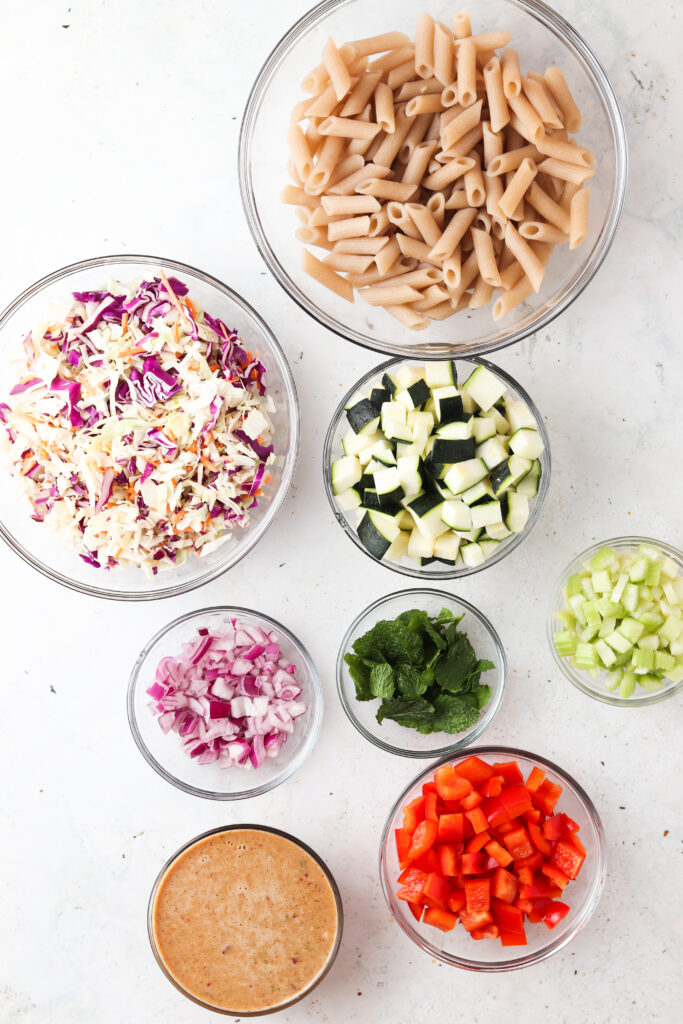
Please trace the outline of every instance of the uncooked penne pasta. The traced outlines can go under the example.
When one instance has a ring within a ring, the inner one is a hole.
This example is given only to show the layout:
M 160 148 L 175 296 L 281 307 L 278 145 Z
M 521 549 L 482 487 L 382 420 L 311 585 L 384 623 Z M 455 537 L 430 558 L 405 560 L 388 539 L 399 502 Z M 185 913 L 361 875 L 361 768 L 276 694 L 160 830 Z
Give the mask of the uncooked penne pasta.
M 381 72 L 367 74 L 360 77 L 347 98 L 340 112 L 340 116 L 345 117 L 349 117 L 356 116 L 363 111 L 381 79 Z
M 327 193 L 335 195 L 349 195 L 355 192 L 356 186 L 359 182 L 366 182 L 372 177 L 386 177 L 390 172 L 390 168 L 372 163 L 367 164 L 343 178 L 337 181 L 327 189 Z
M 400 256 L 401 252 L 397 241 L 396 236 L 392 236 L 376 253 L 374 257 L 374 262 L 382 277 L 386 277 Z
M 534 181 L 526 194 L 526 198 L 533 208 L 547 221 L 558 228 L 565 234 L 569 234 L 570 224 L 570 215 L 539 186 L 538 182 Z
M 354 302 L 354 288 L 347 280 L 330 268 L 326 266 L 306 249 L 302 249 L 302 269 L 310 276 L 342 298 L 352 303 Z
M 551 157 L 544 160 L 538 165 L 538 170 L 551 176 L 571 183 L 580 185 L 593 176 L 595 172 L 590 168 L 556 159 Z
M 333 242 L 338 240 L 352 237 L 367 236 L 369 231 L 369 218 L 366 214 L 365 216 L 351 217 L 336 221 L 328 225 L 328 239 Z
M 510 117 L 507 103 L 503 88 L 501 68 L 499 59 L 495 56 L 485 64 L 483 71 L 484 80 L 488 102 L 491 131 L 497 133 L 509 123 Z
M 427 113 L 416 116 L 413 120 L 412 125 L 407 132 L 402 143 L 397 152 L 403 163 L 407 163 L 410 158 L 414 147 L 423 141 L 431 123 L 431 115 Z
M 376 88 L 374 95 L 375 107 L 375 115 L 376 121 L 384 131 L 390 134 L 394 132 L 395 128 L 395 113 L 392 90 L 385 83 L 379 83 Z
M 409 117 L 414 117 L 419 114 L 440 112 L 442 110 L 441 95 L 438 93 L 429 93 L 417 96 L 408 101 L 406 108 L 406 112 Z
M 396 100 L 400 103 L 421 95 L 428 94 L 437 93 L 441 94 L 443 87 L 436 77 L 431 79 L 419 79 L 407 82 L 400 87 Z
M 544 265 L 526 240 L 522 238 L 513 224 L 509 220 L 505 230 L 505 243 L 512 252 L 529 279 L 535 292 L 539 291 L 545 272 Z
M 516 98 L 520 95 L 522 86 L 518 52 L 508 47 L 503 52 L 501 58 L 501 65 L 504 93 L 507 100 Z
M 479 158 L 473 161 L 474 166 L 468 170 L 464 176 L 464 181 L 468 202 L 471 207 L 477 208 L 485 202 L 486 196 Z
M 480 275 L 476 280 L 472 294 L 468 304 L 470 309 L 477 309 L 487 304 L 490 300 L 494 290 L 494 286 L 485 281 Z
M 570 134 L 574 134 L 580 130 L 582 120 L 580 112 L 572 96 L 561 70 L 556 67 L 548 67 L 545 73 L 545 79 L 549 89 L 562 114 L 564 126 Z
M 414 67 L 414 45 L 407 45 L 395 50 L 391 50 L 369 63 L 367 69 L 370 73 L 377 71 L 388 73 L 398 67 L 408 62 Z
M 387 82 L 392 91 L 397 89 L 408 82 L 414 80 L 416 72 L 415 69 L 415 57 L 413 53 L 406 61 L 394 68 L 388 73 Z
M 358 255 L 370 255 L 375 256 L 382 248 L 386 247 L 390 240 L 389 236 L 358 236 L 344 238 L 335 242 L 332 251 Z
M 540 154 L 583 167 L 593 168 L 596 163 L 595 157 L 591 151 L 577 146 L 572 143 L 545 135 L 538 139 L 537 148 Z
M 520 235 L 528 240 L 545 242 L 555 245 L 566 243 L 569 239 L 569 236 L 553 225 L 543 222 L 527 220 L 521 223 L 519 229 Z
M 401 180 L 403 184 L 408 184 L 419 185 L 423 179 L 429 162 L 437 148 L 438 144 L 436 140 L 426 142 L 422 142 L 415 146 L 411 154 L 402 176 Z
M 468 208 L 468 201 L 466 191 L 463 187 L 454 187 L 450 196 L 447 200 L 445 206 L 445 210 L 460 210 Z
M 476 213 L 476 209 L 468 208 L 456 212 L 445 229 L 433 244 L 430 251 L 430 258 L 434 260 L 446 260 L 454 253 L 465 233 L 470 228 Z
M 409 285 L 389 283 L 371 285 L 360 293 L 362 298 L 370 304 L 376 306 L 401 305 L 419 301 L 421 295 L 418 290 Z
M 441 137 L 441 142 L 443 150 L 448 150 L 454 145 L 467 133 L 480 123 L 483 101 L 479 100 L 474 105 L 470 106 L 448 123 L 443 130 Z
M 356 254 L 350 254 L 338 252 L 333 249 L 323 260 L 323 264 L 336 271 L 344 272 L 363 273 L 373 262 L 373 257 Z
M 485 283 L 492 287 L 500 287 L 500 276 L 490 233 L 472 226 L 471 231 L 480 276 Z
M 466 9 L 457 12 L 453 17 L 453 34 L 456 40 L 459 40 L 471 36 L 471 25 L 469 13 Z
M 412 237 L 405 234 L 398 234 L 396 237 L 402 253 L 404 256 L 413 257 L 423 262 L 429 263 L 438 268 L 441 266 L 441 261 L 431 257 L 430 252 L 430 248 L 425 242 L 418 238 Z
M 326 139 L 313 169 L 307 179 L 304 187 L 306 191 L 315 194 L 320 194 L 328 183 L 335 167 L 341 156 L 344 146 L 344 139 L 338 136 L 332 136 Z
M 323 60 L 338 101 L 342 100 L 348 93 L 351 87 L 351 75 L 335 44 L 333 38 L 329 37 L 322 54 Z
M 493 217 L 503 222 L 507 221 L 507 217 L 500 208 L 500 200 L 504 191 L 503 184 L 501 176 L 491 176 L 484 171 L 483 177 L 485 193 L 486 193 L 486 211 Z
M 381 236 L 388 228 L 390 223 L 386 206 L 385 204 L 377 213 L 370 216 L 370 225 L 369 234 L 371 237 L 376 236 Z
M 563 128 L 563 123 L 557 112 L 545 85 L 537 80 L 527 76 L 522 79 L 523 91 L 527 98 L 538 114 L 546 128 L 559 129 Z
M 301 207 L 306 207 L 311 210 L 315 209 L 319 204 L 320 200 L 317 197 L 307 194 L 303 188 L 292 185 L 286 185 L 283 189 L 280 196 L 281 202 L 289 205 L 293 205 Z
M 426 328 L 429 324 L 429 320 L 417 312 L 409 306 L 387 306 L 384 311 L 391 315 L 405 326 L 414 330 L 420 330 Z
M 428 14 L 423 12 L 419 15 L 417 24 L 415 46 L 415 70 L 418 76 L 425 79 L 434 76 L 434 41 L 435 23 L 433 18 Z
M 534 145 L 529 145 L 518 149 L 510 150 L 495 157 L 487 164 L 486 171 L 490 176 L 499 176 L 515 170 L 519 167 L 524 160 L 528 159 L 534 162 L 540 161 L 543 158 Z
M 570 207 L 569 249 L 574 249 L 584 241 L 587 235 L 588 229 L 588 214 L 590 195 L 590 190 L 587 188 L 582 188 L 572 196 Z
M 291 156 L 299 176 L 302 181 L 306 181 L 313 169 L 313 159 L 305 135 L 299 124 L 292 124 L 288 130 L 287 135 L 287 139 Z
M 349 196 L 322 196 L 320 202 L 326 213 L 333 216 L 340 215 L 349 216 L 353 215 L 374 213 L 380 211 L 380 205 L 376 198 L 368 195 L 353 195 Z
M 525 274 L 516 284 L 497 298 L 494 303 L 492 312 L 494 321 L 497 321 L 510 312 L 517 306 L 526 300 L 534 291 L 533 285 L 529 279 Z
M 437 23 L 434 30 L 434 75 L 444 87 L 450 85 L 454 80 L 454 57 L 453 36 L 449 29 L 441 23 Z
M 458 101 L 462 107 L 470 107 L 476 100 L 476 47 L 471 38 L 466 38 L 458 47 L 456 57 L 458 96 Z
M 530 142 L 535 144 L 541 136 L 545 134 L 543 124 L 538 114 L 523 94 L 508 100 L 509 107 L 514 113 L 524 128 L 524 133 Z
M 333 186 L 355 172 L 365 168 L 365 163 L 361 154 L 352 154 L 338 162 L 333 169 L 326 187 L 328 193 Z
M 441 232 L 431 212 L 426 205 L 414 203 L 406 203 L 405 208 L 420 233 L 421 236 L 430 248 L 434 246 L 441 236 Z
M 419 303 L 415 303 L 412 308 L 419 312 L 424 312 L 444 302 L 450 303 L 448 290 L 437 284 L 432 284 L 423 291 L 423 297 Z
M 438 159 L 445 162 L 460 157 L 467 157 L 481 140 L 483 136 L 483 127 L 480 121 L 476 126 L 447 150 L 437 154 Z
M 432 214 L 438 226 L 442 231 L 445 218 L 445 195 L 441 192 L 434 192 L 427 201 L 426 205 Z
M 417 185 L 413 183 L 405 183 L 390 181 L 385 179 L 371 178 L 364 182 L 359 182 L 356 186 L 356 191 L 362 194 L 399 202 L 406 202 L 412 198 L 417 189 Z
M 329 116 L 319 123 L 318 129 L 321 135 L 348 138 L 372 139 L 380 130 L 380 124 L 362 121 L 352 118 L 344 118 L 336 116 Z
M 492 31 L 490 32 L 482 33 L 472 36 L 471 39 L 478 51 L 491 51 L 502 48 L 507 46 L 511 39 L 510 33 L 502 31 Z
M 461 278 L 461 251 L 458 245 L 455 250 L 444 260 L 443 269 L 444 280 L 448 289 L 453 290 L 459 286 Z
M 506 218 L 511 218 L 517 209 L 519 203 L 523 198 L 537 173 L 536 164 L 531 160 L 527 158 L 518 167 L 499 201 L 499 206 Z
M 397 31 L 391 31 L 366 38 L 351 41 L 350 45 L 353 49 L 357 57 L 364 57 L 396 49 L 410 45 L 410 38 L 404 33 Z
M 395 284 L 409 285 L 419 290 L 423 289 L 436 283 L 437 284 L 442 281 L 442 276 L 440 271 L 434 267 L 419 267 L 419 268 L 406 271 L 402 269 L 395 274 L 390 274 L 387 280 Z
M 423 185 L 427 188 L 433 191 L 441 191 L 443 187 L 454 181 L 459 177 L 464 175 L 474 167 L 474 160 L 471 158 L 460 157 L 450 161 L 428 176 L 423 181 Z
M 330 116 L 337 107 L 339 102 L 333 85 L 329 83 L 323 92 L 316 96 L 310 103 L 306 110 L 306 118 L 321 117 L 319 118 Z

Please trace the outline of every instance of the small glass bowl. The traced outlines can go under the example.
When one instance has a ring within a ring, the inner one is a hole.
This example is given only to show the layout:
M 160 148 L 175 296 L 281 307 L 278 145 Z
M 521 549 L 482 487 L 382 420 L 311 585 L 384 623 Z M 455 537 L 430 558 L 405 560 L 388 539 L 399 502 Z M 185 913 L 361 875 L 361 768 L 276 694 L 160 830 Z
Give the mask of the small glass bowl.
M 667 543 L 652 538 L 637 536 L 626 536 L 606 540 L 593 545 L 577 556 L 562 573 L 555 586 L 549 603 L 546 627 L 548 643 L 554 660 L 566 678 L 582 692 L 604 703 L 620 707 L 641 707 L 658 703 L 671 697 L 683 690 L 683 680 L 678 682 L 664 681 L 661 690 L 648 691 L 638 687 L 630 698 L 622 698 L 618 694 L 605 689 L 607 669 L 594 678 L 570 664 L 569 659 L 559 656 L 554 641 L 554 633 L 562 628 L 555 614 L 565 607 L 562 590 L 570 576 L 575 573 L 603 547 L 610 547 L 617 551 L 632 551 L 642 543 L 656 548 L 676 562 L 683 574 L 683 552 Z
M 552 762 L 535 754 L 509 747 L 482 746 L 467 749 L 466 756 L 477 756 L 489 762 L 516 759 L 525 778 L 536 764 L 554 781 L 564 788 L 557 808 L 568 814 L 580 827 L 579 837 L 588 851 L 581 873 L 567 888 L 565 901 L 570 907 L 569 914 L 551 931 L 543 923 L 533 924 L 526 922 L 527 946 L 503 947 L 498 940 L 473 941 L 459 924 L 452 932 L 442 933 L 436 928 L 416 922 L 406 902 L 397 898 L 399 868 L 394 832 L 401 825 L 403 807 L 421 793 L 422 784 L 432 779 L 436 769 L 454 759 L 449 755 L 430 765 L 406 787 L 390 811 L 381 838 L 379 860 L 380 879 L 385 898 L 394 917 L 405 933 L 427 954 L 447 964 L 478 972 L 505 972 L 540 963 L 567 945 L 588 921 L 597 905 L 606 878 L 606 850 L 602 824 L 597 811 L 589 797 L 576 781 Z
M 357 534 L 356 509 L 346 510 L 339 507 L 331 485 L 331 463 L 343 455 L 341 440 L 348 429 L 345 408 L 355 394 L 363 394 L 388 371 L 407 363 L 416 363 L 414 359 L 393 359 L 375 367 L 354 384 L 341 400 L 332 417 L 325 439 L 323 453 L 323 477 L 325 490 L 335 518 L 346 534 L 367 557 L 397 573 L 428 581 L 456 579 L 481 571 L 499 562 L 527 538 L 537 522 L 546 499 L 550 483 L 551 464 L 550 439 L 542 416 L 527 393 L 517 381 L 499 367 L 481 358 L 457 358 L 458 381 L 465 380 L 477 365 L 483 365 L 506 383 L 510 397 L 524 401 L 535 418 L 544 446 L 540 459 L 542 472 L 536 497 L 530 500 L 530 515 L 523 531 L 501 541 L 495 554 L 489 557 L 481 565 L 465 566 L 460 560 L 453 568 L 436 561 L 423 566 L 418 566 L 405 560 L 400 563 L 377 558 L 364 547 Z
M 287 1008 L 304 999 L 323 980 L 330 970 L 336 958 L 341 942 L 343 930 L 343 905 L 337 884 L 328 866 L 317 853 L 301 840 L 288 833 L 278 829 L 262 825 L 244 824 L 232 824 L 216 828 L 203 833 L 188 841 L 167 860 L 155 880 L 148 903 L 147 916 L 148 937 L 153 954 L 161 970 L 174 987 L 187 998 L 201 1007 L 223 1015 L 241 1018 L 269 1015 Z M 335 941 L 328 960 L 321 972 L 310 985 L 288 1002 L 279 1004 L 273 1008 L 260 1011 L 231 1011 L 204 1002 L 187 991 L 173 976 L 167 968 L 157 944 L 154 926 L 154 914 L 157 895 L 161 885 L 168 871 L 179 857 L 196 844 L 212 836 L 234 830 L 252 830 L 271 833 L 289 841 L 299 847 L 320 866 L 332 890 L 336 905 L 338 925 Z
M 188 794 L 212 800 L 229 801 L 260 795 L 278 786 L 292 775 L 306 759 L 317 741 L 323 715 L 323 692 L 316 667 L 307 650 L 296 636 L 276 620 L 246 608 L 221 606 L 202 609 L 181 616 L 155 634 L 142 650 L 131 672 L 127 698 L 128 718 L 133 737 L 144 758 L 165 780 Z M 164 733 L 155 714 L 149 708 L 150 698 L 146 691 L 152 685 L 157 666 L 162 658 L 179 653 L 181 644 L 197 636 L 197 629 L 204 626 L 211 632 L 222 628 L 233 616 L 245 624 L 275 631 L 283 654 L 298 668 L 294 679 L 302 689 L 301 700 L 307 704 L 307 711 L 296 720 L 293 733 L 289 734 L 277 757 L 264 760 L 259 768 L 252 770 L 239 767 L 221 768 L 214 764 L 199 764 L 185 753 L 180 737 L 174 732 Z
M 322 49 L 330 35 L 338 43 L 397 29 L 414 38 L 416 21 L 425 4 L 402 0 L 388 5 L 385 0 L 323 0 L 294 24 L 267 58 L 252 88 L 242 123 L 239 152 L 240 187 L 245 214 L 257 246 L 271 272 L 295 302 L 323 326 L 360 346 L 389 354 L 432 358 L 461 353 L 480 355 L 510 345 L 544 328 L 579 296 L 597 272 L 612 245 L 625 198 L 628 162 L 626 132 L 615 95 L 604 70 L 587 44 L 565 19 L 544 3 L 533 0 L 474 0 L 468 5 L 476 32 L 500 28 L 510 32 L 524 68 L 543 72 L 549 64 L 562 68 L 584 118 L 578 139 L 597 154 L 596 174 L 589 182 L 591 192 L 589 232 L 585 243 L 572 251 L 563 245 L 552 256 L 540 291 L 498 322 L 493 321 L 490 306 L 457 315 L 418 332 L 405 328 L 381 309 L 369 307 L 361 297 L 351 304 L 313 280 L 302 270 L 302 245 L 294 235 L 298 225 L 294 209 L 279 202 L 280 189 L 288 183 L 286 134 L 292 108 L 304 96 L 299 85 L 304 74 L 320 63 Z M 433 0 L 427 6 L 432 16 L 450 24 L 454 8 L 444 0 Z
M 141 568 L 96 569 L 82 561 L 76 552 L 62 544 L 49 527 L 32 521 L 30 505 L 21 497 L 7 466 L 0 464 L 0 537 L 26 562 L 47 577 L 71 589 L 90 596 L 122 600 L 149 600 L 180 595 L 213 580 L 240 561 L 260 540 L 280 510 L 293 476 L 299 444 L 299 407 L 291 370 L 276 338 L 254 309 L 238 294 L 218 280 L 184 263 L 152 256 L 122 255 L 89 259 L 57 270 L 31 285 L 0 314 L 0 402 L 17 380 L 13 356 L 21 353 L 21 341 L 37 322 L 43 322 L 50 307 L 72 292 L 101 288 L 111 278 L 127 281 L 144 278 L 162 270 L 183 280 L 204 309 L 235 327 L 248 346 L 259 350 L 267 371 L 265 382 L 277 408 L 273 415 L 275 460 L 269 470 L 272 478 L 245 531 L 234 531 L 232 538 L 204 557 L 191 556 L 179 568 L 160 572 L 150 580 Z
M 337 658 L 337 688 L 344 711 L 355 728 L 373 744 L 390 753 L 412 758 L 433 758 L 445 755 L 452 757 L 477 740 L 493 721 L 502 703 L 506 681 L 507 667 L 505 652 L 498 635 L 489 621 L 470 603 L 448 592 L 429 589 L 408 589 L 382 597 L 367 607 L 352 623 L 342 641 Z M 352 651 L 353 642 L 382 619 L 393 619 L 403 612 L 417 607 L 435 617 L 444 606 L 456 615 L 466 613 L 458 629 L 468 634 L 478 658 L 493 661 L 495 668 L 482 675 L 481 682 L 491 686 L 492 694 L 489 703 L 483 708 L 476 724 L 463 733 L 425 735 L 387 719 L 380 725 L 376 719 L 379 701 L 357 701 L 355 688 L 344 659 L 345 654 Z

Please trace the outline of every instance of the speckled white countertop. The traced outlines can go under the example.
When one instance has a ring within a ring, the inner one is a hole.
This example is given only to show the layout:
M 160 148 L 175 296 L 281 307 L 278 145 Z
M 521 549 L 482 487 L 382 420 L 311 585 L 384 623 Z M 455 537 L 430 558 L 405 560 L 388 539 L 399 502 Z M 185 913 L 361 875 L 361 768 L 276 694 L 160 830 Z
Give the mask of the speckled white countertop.
M 538 751 L 568 769 L 590 793 L 605 823 L 610 873 L 595 917 L 568 948 L 537 969 L 484 978 L 439 965 L 421 954 L 393 923 L 381 895 L 376 868 L 377 840 L 389 806 L 420 766 L 373 749 L 347 722 L 335 694 L 334 659 L 343 630 L 364 605 L 404 582 L 351 548 L 328 509 L 320 478 L 321 439 L 338 392 L 380 359 L 321 330 L 291 302 L 267 272 L 245 227 L 236 180 L 236 150 L 242 108 L 259 65 L 287 27 L 308 7 L 307 0 L 265 0 L 240 4 L 223 0 L 35 0 L 3 6 L 0 71 L 3 118 L 0 306 L 45 272 L 87 256 L 121 251 L 160 253 L 206 269 L 245 295 L 275 329 L 292 363 L 303 408 L 303 444 L 293 487 L 277 523 L 251 555 L 226 576 L 184 598 L 132 607 L 86 599 L 44 580 L 2 547 L 2 741 L 0 747 L 0 1021 L 35 1024 L 198 1024 L 213 1018 L 174 991 L 152 960 L 144 913 L 151 883 L 164 860 L 189 837 L 218 824 L 248 820 L 292 830 L 322 854 L 338 879 L 347 915 L 342 949 L 332 971 L 308 1001 L 275 1017 L 284 1024 L 465 1020 L 482 1024 L 548 1020 L 573 1024 L 640 1024 L 681 1019 L 681 700 L 637 711 L 613 709 L 588 699 L 559 677 L 545 643 L 544 619 L 551 583 L 572 555 L 596 539 L 639 531 L 682 546 L 680 250 L 681 141 L 680 16 L 672 0 L 647 5 L 630 0 L 558 0 L 556 6 L 584 36 L 606 68 L 623 109 L 630 144 L 631 174 L 626 210 L 613 250 L 587 292 L 547 331 L 493 357 L 526 387 L 547 419 L 553 450 L 553 480 L 546 508 L 531 539 L 502 563 L 453 587 L 492 618 L 507 649 L 511 675 L 503 709 L 484 739 Z M 143 761 L 128 732 L 124 697 L 130 665 L 151 633 L 184 610 L 238 600 L 279 617 L 303 638 L 319 665 L 327 702 L 321 738 L 310 760 L 293 779 L 269 795 L 228 807 L 193 799 L 168 786 Z

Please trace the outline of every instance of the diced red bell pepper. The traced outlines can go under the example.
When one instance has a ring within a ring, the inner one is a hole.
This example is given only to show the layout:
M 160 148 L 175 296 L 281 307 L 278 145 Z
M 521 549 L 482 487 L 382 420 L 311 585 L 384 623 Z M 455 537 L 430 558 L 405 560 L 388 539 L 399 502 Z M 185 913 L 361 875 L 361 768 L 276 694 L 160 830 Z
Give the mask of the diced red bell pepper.
M 442 876 L 448 877 L 457 875 L 459 869 L 457 852 L 454 844 L 441 844 L 435 849 L 439 858 L 440 872 Z
M 472 810 L 482 803 L 483 798 L 479 792 L 473 789 L 469 794 L 461 799 L 460 803 L 464 811 Z
M 408 906 L 413 915 L 418 922 L 420 922 L 424 909 L 424 905 L 413 902 L 408 902 Z
M 554 928 L 569 912 L 569 906 L 562 902 L 557 901 L 552 904 L 551 910 L 547 911 L 543 918 L 544 922 L 549 929 Z
M 579 832 L 579 825 L 565 813 L 561 813 L 560 815 L 562 822 L 562 828 L 565 835 L 569 834 L 573 836 L 573 834 Z
M 575 833 L 570 836 L 566 836 L 566 840 L 576 847 L 576 848 L 585 858 L 587 855 L 587 851 L 585 847 L 579 838 L 578 834 Z
M 410 847 L 408 855 L 409 860 L 414 860 L 422 855 L 433 846 L 438 834 L 438 823 L 433 821 L 422 820 L 416 827 L 413 833 Z M 423 802 L 424 806 L 424 798 L 421 798 Z
M 510 818 L 517 817 L 532 808 L 531 798 L 526 788 L 522 785 L 515 785 L 503 789 L 499 797 Z
M 523 776 L 516 761 L 511 761 L 500 763 L 494 763 L 491 767 L 494 774 L 502 776 L 507 786 L 521 785 L 523 782 Z
M 532 913 L 534 906 L 532 900 L 524 900 L 518 897 L 515 901 L 515 906 L 524 914 L 528 915 Z
M 516 868 L 517 875 L 520 885 L 525 885 L 529 886 L 533 884 L 534 877 L 534 873 L 532 869 L 528 867 L 523 867 L 521 868 Z
M 438 856 L 433 846 L 427 852 L 410 863 L 421 870 L 426 874 L 433 872 L 438 872 L 440 866 Z
M 472 787 L 471 783 L 466 779 L 457 775 L 452 764 L 446 764 L 437 769 L 434 777 L 438 794 L 443 800 L 450 801 L 457 801 L 461 799 L 471 791 Z
M 550 857 L 552 850 L 552 844 L 544 837 L 542 828 L 530 821 L 527 826 L 530 838 L 532 842 L 539 852 L 545 857 Z
M 552 842 L 559 840 L 563 835 L 563 825 L 561 815 L 557 814 L 547 818 L 544 822 L 542 828 L 544 837 L 548 840 Z
M 569 878 L 559 869 L 551 863 L 544 863 L 541 868 L 541 872 L 556 886 L 562 890 L 566 887 L 569 882 Z
M 472 875 L 481 874 L 486 872 L 487 856 L 479 851 L 478 853 L 463 853 L 461 860 L 461 870 L 463 875 Z
M 546 778 L 533 795 L 533 805 L 547 815 L 551 815 L 562 793 L 562 787 L 553 783 Z
M 485 848 L 490 857 L 491 857 L 496 861 L 498 865 L 504 868 L 514 861 L 512 855 L 502 846 L 495 840 L 492 840 L 487 842 Z
M 475 835 L 486 831 L 488 826 L 487 820 L 484 814 L 479 807 L 476 807 L 471 810 L 465 812 L 465 816 L 470 822 L 474 831 Z
M 465 929 L 469 932 L 485 927 L 493 923 L 493 918 L 488 910 L 474 911 L 464 909 L 459 912 L 460 919 Z
M 489 909 L 491 900 L 491 891 L 490 878 L 485 878 L 469 879 L 465 881 L 464 886 L 466 897 L 467 911 L 471 913 Z
M 438 828 L 438 837 L 440 842 L 463 841 L 463 815 L 460 811 L 459 813 L 448 813 L 439 815 Z
M 545 914 L 549 911 L 552 906 L 553 902 L 550 898 L 542 897 L 530 901 L 531 907 L 528 913 L 529 920 L 533 923 L 538 923 L 542 921 Z
M 523 813 L 522 818 L 526 821 L 533 822 L 533 823 L 541 826 L 544 816 L 541 811 L 532 807 Z
M 497 776 L 492 776 L 480 785 L 479 791 L 484 798 L 489 798 L 499 796 L 503 788 L 504 780 L 502 776 L 496 775 Z
M 492 916 L 499 929 L 502 946 L 527 945 L 522 912 L 517 907 L 495 899 L 492 904 Z
M 488 824 L 493 827 L 497 827 L 508 820 L 508 813 L 499 796 L 493 796 L 484 799 L 481 805 L 481 809 L 487 819 Z
M 516 827 L 516 823 L 510 821 L 504 820 L 499 824 L 495 825 L 496 829 L 500 836 L 503 836 L 513 831 Z
M 398 860 L 400 865 L 407 863 L 409 850 L 411 843 L 411 835 L 406 829 L 401 828 L 395 830 L 395 836 Z
M 437 807 L 439 798 L 436 792 L 430 792 L 425 795 L 424 814 L 425 819 L 428 820 L 438 821 L 438 816 Z
M 502 868 L 498 868 L 493 878 L 493 883 L 492 894 L 494 898 L 509 903 L 514 903 L 517 895 L 518 883 L 514 875 Z
M 410 868 L 407 875 L 403 879 L 403 885 L 397 892 L 397 898 L 416 903 L 420 902 L 423 887 L 427 877 L 425 873 L 415 868 Z
M 493 771 L 492 767 L 476 756 L 471 756 L 460 762 L 454 766 L 458 775 L 469 780 L 475 788 L 496 773 Z
M 410 864 L 401 871 L 398 877 L 398 882 L 402 884 L 407 880 L 411 878 L 416 869 L 414 864 Z
M 476 834 L 468 841 L 465 848 L 465 852 L 474 853 L 484 848 L 491 838 L 488 831 L 484 831 Z
M 427 782 L 422 785 L 422 793 L 425 797 L 430 791 L 436 793 L 437 791 L 436 783 L 432 779 L 432 781 Z
M 534 766 L 530 773 L 528 778 L 525 784 L 528 791 L 532 794 L 536 792 L 546 777 L 544 772 L 536 766 Z
M 571 840 L 561 839 L 556 844 L 551 859 L 551 863 L 569 878 L 573 880 L 577 877 L 585 859 L 585 854 L 581 853 Z
M 498 926 L 494 924 L 491 924 L 480 928 L 474 929 L 470 933 L 471 938 L 475 940 L 491 939 L 495 939 L 499 937 L 499 931 Z
M 457 914 L 444 909 L 432 907 L 428 907 L 424 913 L 423 923 L 434 926 L 445 932 L 450 931 L 454 928 L 457 923 L 458 918 Z
M 506 847 L 516 861 L 534 855 L 535 849 L 525 828 L 521 826 L 504 835 L 504 843 Z
M 424 818 L 425 797 L 421 796 L 416 798 L 404 807 L 403 812 L 403 828 L 412 835 L 419 824 Z
M 536 875 L 531 884 L 524 884 L 520 885 L 519 894 L 520 898 L 525 899 L 549 898 L 556 887 L 550 879 L 543 875 Z
M 430 873 L 424 881 L 420 900 L 430 907 L 436 907 L 440 909 L 447 909 L 448 901 L 451 891 L 451 887 L 448 881 L 440 875 L 436 873 Z
M 458 888 L 453 890 L 448 901 L 448 908 L 453 912 L 458 912 L 466 906 L 466 897 L 464 888 Z

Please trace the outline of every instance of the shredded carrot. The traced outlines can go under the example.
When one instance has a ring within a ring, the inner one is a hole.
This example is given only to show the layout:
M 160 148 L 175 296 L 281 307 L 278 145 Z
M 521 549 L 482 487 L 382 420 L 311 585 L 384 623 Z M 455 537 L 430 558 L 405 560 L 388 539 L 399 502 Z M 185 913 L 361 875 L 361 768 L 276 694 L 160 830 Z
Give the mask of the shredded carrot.
M 206 435 L 205 443 L 206 445 L 210 444 L 213 439 L 213 431 L 209 430 Z
M 269 472 L 265 477 L 263 481 L 264 485 L 268 485 L 271 481 L 272 480 L 272 476 Z
M 210 525 L 211 521 L 211 515 L 209 515 L 202 525 L 202 529 L 204 530 Z
M 213 471 L 215 468 L 213 464 L 205 457 L 201 455 L 200 461 L 205 467 Z
M 189 297 L 185 297 L 185 304 L 193 317 L 196 319 L 196 311 L 193 303 Z
M 219 365 L 214 363 L 209 365 L 209 368 L 213 374 L 213 372 L 218 372 L 220 368 Z
M 122 324 L 121 322 L 122 332 L 122 337 L 126 335 L 128 324 L 128 312 L 124 311 L 122 318 Z
M 160 269 L 160 276 L 164 285 L 164 286 L 170 297 L 171 301 L 184 319 L 189 323 L 189 318 L 186 309 L 180 302 L 178 298 L 175 294 L 163 270 Z
M 262 489 L 260 488 L 256 490 L 255 495 L 256 496 L 261 496 L 263 493 Z
M 192 452 L 190 453 L 196 454 L 197 452 L 197 443 L 196 441 L 187 447 L 187 451 Z
M 250 378 L 254 380 L 258 380 L 258 372 L 254 369 L 253 369 L 250 374 Z
M 173 328 L 174 334 L 175 343 L 178 348 L 180 347 L 180 342 L 178 330 L 178 319 L 176 318 Z
M 122 350 L 119 354 L 119 357 L 124 358 L 128 358 L 142 353 L 146 351 L 146 346 L 140 346 Z

